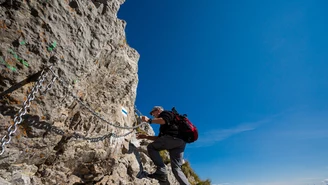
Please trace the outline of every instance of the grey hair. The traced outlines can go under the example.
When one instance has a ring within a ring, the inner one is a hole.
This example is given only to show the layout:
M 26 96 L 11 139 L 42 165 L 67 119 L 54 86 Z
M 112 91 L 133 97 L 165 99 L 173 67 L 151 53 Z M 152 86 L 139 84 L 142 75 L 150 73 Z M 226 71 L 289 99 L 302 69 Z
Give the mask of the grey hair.
M 155 106 L 154 105 L 153 110 L 157 109 L 158 110 L 163 111 L 165 109 L 161 106 Z
M 154 106 L 150 112 L 149 114 L 153 115 L 152 114 L 152 112 L 156 110 L 164 111 L 162 110 L 164 110 L 162 106 Z

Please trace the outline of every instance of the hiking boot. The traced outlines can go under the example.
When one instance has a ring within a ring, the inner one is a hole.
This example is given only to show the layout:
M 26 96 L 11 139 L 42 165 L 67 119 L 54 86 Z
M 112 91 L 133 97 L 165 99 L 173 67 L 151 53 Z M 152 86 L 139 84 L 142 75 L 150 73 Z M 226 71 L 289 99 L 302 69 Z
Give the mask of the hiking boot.
M 155 173 L 151 174 L 148 174 L 149 179 L 150 178 L 153 178 L 158 180 L 162 182 L 166 182 L 167 180 L 167 175 L 166 174 L 162 174 Z

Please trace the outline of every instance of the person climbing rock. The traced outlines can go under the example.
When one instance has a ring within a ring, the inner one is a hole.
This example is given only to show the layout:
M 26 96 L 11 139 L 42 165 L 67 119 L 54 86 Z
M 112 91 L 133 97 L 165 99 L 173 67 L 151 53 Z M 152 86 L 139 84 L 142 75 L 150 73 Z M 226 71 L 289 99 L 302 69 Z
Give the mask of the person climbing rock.
M 154 118 L 152 119 L 146 116 L 142 116 L 142 121 L 145 122 L 157 124 L 160 124 L 160 131 L 158 136 L 149 136 L 144 134 L 140 134 L 136 137 L 139 139 L 144 139 L 153 140 L 153 142 L 148 145 L 147 149 L 149 156 L 156 166 L 157 168 L 155 172 L 147 176 L 150 178 L 154 178 L 160 181 L 165 182 L 167 181 L 167 171 L 163 160 L 160 155 L 159 151 L 163 150 L 167 150 L 169 152 L 172 170 L 173 173 L 178 182 L 182 185 L 191 185 L 183 172 L 182 173 L 181 167 L 183 163 L 183 156 L 186 144 L 186 142 L 178 137 L 178 129 L 174 122 L 174 116 L 172 112 L 164 110 L 162 106 L 154 106 L 150 113 Z

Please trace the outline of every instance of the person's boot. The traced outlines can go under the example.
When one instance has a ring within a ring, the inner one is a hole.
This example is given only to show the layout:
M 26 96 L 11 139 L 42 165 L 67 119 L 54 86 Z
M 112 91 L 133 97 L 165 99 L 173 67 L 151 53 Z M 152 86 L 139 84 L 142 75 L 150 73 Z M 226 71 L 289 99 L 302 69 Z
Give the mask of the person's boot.
M 151 173 L 153 174 L 148 174 L 149 179 L 150 178 L 153 178 L 158 180 L 162 182 L 166 182 L 167 180 L 167 175 L 165 174 Z

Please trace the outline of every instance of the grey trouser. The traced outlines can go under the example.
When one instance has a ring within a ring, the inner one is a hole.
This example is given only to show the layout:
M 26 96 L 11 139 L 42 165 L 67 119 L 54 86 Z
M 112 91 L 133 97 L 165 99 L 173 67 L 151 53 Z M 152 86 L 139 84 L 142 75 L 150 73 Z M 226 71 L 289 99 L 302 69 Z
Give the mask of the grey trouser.
M 167 135 L 165 135 L 160 137 L 153 142 L 148 145 L 147 148 L 149 156 L 157 167 L 157 169 L 155 173 L 163 174 L 167 174 L 167 172 L 163 161 L 159 153 L 159 151 L 163 150 L 167 150 L 169 152 L 172 170 L 173 173 L 180 184 L 181 185 L 190 185 L 184 173 L 182 172 L 181 167 L 183 163 L 183 155 L 186 144 L 182 139 L 177 138 Z

